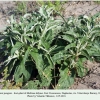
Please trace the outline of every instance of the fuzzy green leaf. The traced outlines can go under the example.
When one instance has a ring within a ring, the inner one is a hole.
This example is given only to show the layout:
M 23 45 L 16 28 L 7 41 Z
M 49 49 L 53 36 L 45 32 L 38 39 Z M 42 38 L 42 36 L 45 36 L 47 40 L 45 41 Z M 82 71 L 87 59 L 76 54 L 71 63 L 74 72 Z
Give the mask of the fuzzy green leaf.
M 12 49 L 11 50 L 11 54 L 12 56 L 15 52 L 15 51 L 20 49 L 23 45 L 21 42 L 16 42 L 16 43 Z
M 29 79 L 31 75 L 32 71 L 33 68 L 30 66 L 26 66 L 23 64 L 23 60 L 18 67 L 17 65 L 16 71 L 15 69 L 14 77 L 16 82 L 27 82 Z M 20 80 L 21 77 L 22 80 Z
M 39 85 L 40 84 L 38 80 L 33 80 L 35 81 L 30 81 L 22 88 L 25 89 L 38 89 Z
M 77 70 L 78 76 L 82 77 L 86 75 L 88 70 L 86 67 L 84 67 L 83 63 L 87 60 L 84 58 L 82 58 L 78 60 L 77 65 Z
M 66 70 L 60 70 L 60 78 L 56 87 L 56 89 L 66 89 L 70 87 L 74 82 L 74 76 L 71 74 L 70 76 L 69 73 L 70 72 L 68 68 L 64 69 Z
M 29 46 L 25 53 L 23 60 L 24 66 L 25 64 L 25 63 L 30 53 L 30 48 Z

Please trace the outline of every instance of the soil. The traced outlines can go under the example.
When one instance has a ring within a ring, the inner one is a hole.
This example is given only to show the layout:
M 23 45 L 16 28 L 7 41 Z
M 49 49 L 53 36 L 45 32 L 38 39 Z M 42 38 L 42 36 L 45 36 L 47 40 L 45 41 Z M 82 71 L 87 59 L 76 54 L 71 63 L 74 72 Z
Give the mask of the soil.
M 87 67 L 89 71 L 87 75 L 85 77 L 81 78 L 77 77 L 75 80 L 75 83 L 69 88 L 72 89 L 100 89 L 100 63 L 87 61 L 85 65 L 85 67 Z M 63 5 L 64 11 L 63 13 L 64 17 L 68 18 L 68 17 L 72 16 L 87 15 L 91 16 L 92 15 L 97 14 L 95 13 L 100 12 L 100 4 L 98 4 L 92 1 L 78 1 L 74 2 L 74 1 L 72 2 L 68 2 Z M 2 32 L 8 24 L 7 21 L 12 14 L 14 14 L 15 8 L 16 10 L 15 2 L 13 1 L 0 1 L 0 32 Z M 35 6 L 34 2 L 29 2 L 29 11 L 31 10 L 35 10 L 34 4 Z M 1 89 L 3 87 L 1 86 L 0 86 Z

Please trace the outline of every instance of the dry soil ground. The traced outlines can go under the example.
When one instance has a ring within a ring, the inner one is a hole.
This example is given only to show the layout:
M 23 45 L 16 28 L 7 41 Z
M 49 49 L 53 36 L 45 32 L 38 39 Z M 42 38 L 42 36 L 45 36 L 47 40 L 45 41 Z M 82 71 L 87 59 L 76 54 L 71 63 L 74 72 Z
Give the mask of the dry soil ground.
M 86 66 L 87 68 L 88 66 L 89 71 L 87 75 L 85 77 L 81 78 L 76 78 L 75 81 L 74 85 L 69 88 L 72 89 L 100 89 L 100 63 L 93 62 L 87 61 Z M 63 5 L 64 9 L 64 17 L 74 16 L 83 15 L 91 15 L 89 16 L 96 14 L 94 13 L 100 12 L 100 4 L 97 4 L 93 2 L 85 2 L 87 1 L 82 2 L 76 1 L 78 2 L 67 2 L 67 3 Z M 11 1 L 3 2 L 5 1 L 0 1 L 0 31 L 2 31 L 7 25 L 7 21 L 6 21 L 13 13 L 14 15 L 15 3 L 16 2 Z M 31 10 L 34 10 L 34 8 L 35 7 L 31 7 Z M 34 6 L 34 2 L 33 5 Z

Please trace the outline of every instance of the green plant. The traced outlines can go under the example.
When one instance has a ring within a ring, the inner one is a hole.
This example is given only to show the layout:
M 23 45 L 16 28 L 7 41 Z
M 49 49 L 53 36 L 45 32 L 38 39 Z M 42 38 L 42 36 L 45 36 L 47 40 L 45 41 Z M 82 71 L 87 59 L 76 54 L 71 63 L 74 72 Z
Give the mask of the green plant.
M 58 33 L 58 32 L 61 27 L 61 21 L 59 20 L 54 20 L 54 19 L 51 15 L 51 9 L 41 8 L 40 7 L 40 11 L 38 13 L 28 14 L 24 15 L 19 23 L 16 23 L 12 16 L 11 21 L 11 23 L 10 21 L 11 26 L 7 27 L 6 31 L 2 34 L 4 34 L 6 38 L 3 42 L 7 42 L 7 48 L 6 53 L 7 51 L 8 58 L 5 62 L 5 63 L 8 67 L 8 72 L 11 73 L 13 69 L 14 73 L 14 77 L 16 82 L 27 82 L 29 79 L 33 70 L 33 74 L 34 73 L 34 69 L 37 69 L 39 74 L 38 77 L 39 80 L 41 84 L 42 87 L 42 85 L 47 86 L 49 86 L 52 79 L 51 75 L 51 71 L 48 70 L 54 69 L 54 64 L 52 61 L 50 53 L 55 47 L 56 49 L 56 45 L 51 45 L 55 38 Z
M 95 0 L 94 3 L 99 4 L 100 4 L 100 0 Z
M 46 1 L 40 0 L 42 1 L 36 1 L 37 3 L 37 5 L 42 6 L 43 6 L 47 5 L 49 9 L 50 8 L 52 7 L 55 11 L 57 11 L 61 13 L 63 10 L 63 6 L 62 5 L 66 2 L 64 1 L 59 1 L 61 0 L 53 1 Z
M 45 88 L 62 89 L 66 89 L 70 87 L 74 82 L 75 77 L 77 76 L 82 77 L 86 75 L 88 70 L 87 69 L 84 65 L 85 60 L 92 60 L 92 57 L 95 57 L 95 52 L 94 47 L 97 46 L 99 51 L 100 45 L 95 44 L 97 43 L 95 42 L 100 40 L 100 24 L 97 20 L 100 14 L 99 13 L 91 17 L 85 16 L 80 16 L 76 18 L 72 17 L 71 17 L 67 19 L 64 18 L 60 15 L 63 19 L 56 20 L 52 15 L 53 10 L 51 8 L 47 8 L 47 6 L 43 6 L 45 7 L 41 7 L 39 11 L 31 14 L 26 14 L 21 18 L 19 22 L 18 22 L 12 17 L 11 19 L 10 26 L 8 26 L 6 30 L 1 34 L 5 36 L 5 39 L 2 39 L 0 43 L 2 48 L 3 47 L 4 47 L 8 48 L 1 52 L 2 56 L 7 56 L 3 64 L 5 67 L 2 68 L 1 73 L 6 66 L 7 66 L 9 76 L 13 71 L 14 75 L 14 79 L 17 85 L 18 82 L 22 83 L 26 85 L 21 88 L 27 89 L 25 88 L 32 89 L 30 88 L 37 89 Z M 36 79 L 30 80 L 31 76 L 37 71 L 36 77 L 32 76 Z
M 3 72 L 2 75 L 3 77 L 1 82 L 0 83 L 1 87 L 2 85 L 2 89 L 20 89 L 21 86 L 22 88 L 22 83 L 17 83 L 16 86 L 11 78 L 11 80 L 7 79 L 9 77 L 8 70 L 7 68 L 9 67 L 6 67 Z
M 16 9 L 18 14 L 22 13 L 20 14 L 24 15 L 26 12 L 27 14 L 27 2 L 25 1 L 16 1 Z

